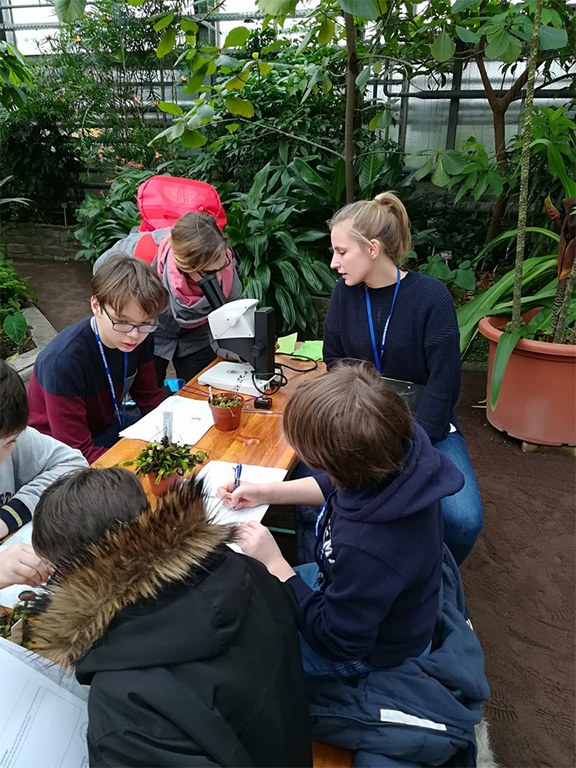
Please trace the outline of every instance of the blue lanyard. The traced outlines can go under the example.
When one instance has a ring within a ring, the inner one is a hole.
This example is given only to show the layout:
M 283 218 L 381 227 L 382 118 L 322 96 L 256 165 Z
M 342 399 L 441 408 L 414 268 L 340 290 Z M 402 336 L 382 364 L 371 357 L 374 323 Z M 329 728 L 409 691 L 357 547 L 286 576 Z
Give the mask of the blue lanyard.
M 105 354 L 102 342 L 97 327 L 96 319 L 92 317 L 92 327 L 99 348 L 105 371 L 108 381 L 113 403 L 115 414 L 121 429 L 123 429 L 125 425 L 126 400 L 125 397 L 123 401 L 122 416 L 120 412 L 116 394 L 115 389 L 110 370 Z M 122 390 L 123 397 L 126 385 L 128 364 L 128 353 L 124 351 L 124 374 Z
M 390 311 L 386 320 L 384 326 L 380 348 L 380 354 L 378 355 L 372 314 L 371 301 L 368 287 L 365 288 L 365 299 L 373 352 L 373 356 L 378 373 L 382 376 L 382 358 L 384 351 L 388 329 L 396 301 L 399 289 L 401 277 L 401 273 L 399 268 L 397 268 L 397 278 Z

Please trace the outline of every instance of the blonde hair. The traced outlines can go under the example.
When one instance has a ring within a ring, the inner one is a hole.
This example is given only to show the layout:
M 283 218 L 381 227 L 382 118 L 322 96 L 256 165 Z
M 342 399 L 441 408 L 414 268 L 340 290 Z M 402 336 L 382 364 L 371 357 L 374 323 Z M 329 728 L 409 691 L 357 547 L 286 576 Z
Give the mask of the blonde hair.
M 219 228 L 214 217 L 207 213 L 191 212 L 179 218 L 172 228 L 171 239 L 173 258 L 177 268 L 186 273 L 201 271 L 221 257 L 226 251 L 228 247 L 228 242 L 225 236 Z
M 378 194 L 373 200 L 364 200 L 349 204 L 340 209 L 328 223 L 330 230 L 337 224 L 350 221 L 352 237 L 359 242 L 368 244 L 371 240 L 378 239 L 384 247 L 386 253 L 395 265 L 399 265 L 408 252 L 411 242 L 409 217 L 403 204 L 397 196 L 390 191 Z

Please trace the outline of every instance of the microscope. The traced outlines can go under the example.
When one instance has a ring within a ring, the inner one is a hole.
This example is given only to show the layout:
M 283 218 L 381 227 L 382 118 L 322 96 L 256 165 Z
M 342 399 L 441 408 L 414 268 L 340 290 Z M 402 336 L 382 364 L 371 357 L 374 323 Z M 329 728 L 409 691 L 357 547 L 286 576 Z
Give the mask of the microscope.
M 278 386 L 278 376 L 275 369 L 275 324 L 274 309 L 270 307 L 257 308 L 259 302 L 255 299 L 241 299 L 227 303 L 215 274 L 205 275 L 198 283 L 213 310 L 207 317 L 211 333 L 220 353 L 238 359 L 218 363 L 199 376 L 199 384 L 212 386 L 219 389 L 230 390 L 252 395 L 264 394 L 267 390 Z

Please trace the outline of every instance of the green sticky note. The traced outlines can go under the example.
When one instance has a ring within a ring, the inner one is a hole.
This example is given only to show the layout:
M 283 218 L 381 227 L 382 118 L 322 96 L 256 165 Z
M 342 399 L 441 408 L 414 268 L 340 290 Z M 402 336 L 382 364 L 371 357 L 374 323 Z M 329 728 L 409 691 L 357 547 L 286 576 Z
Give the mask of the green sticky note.
M 309 358 L 313 360 L 323 360 L 323 340 L 309 340 L 304 342 L 295 352 L 294 355 L 301 355 Z
M 277 353 L 286 354 L 291 354 L 294 352 L 295 346 L 297 339 L 297 332 L 277 339 L 278 348 L 276 350 Z

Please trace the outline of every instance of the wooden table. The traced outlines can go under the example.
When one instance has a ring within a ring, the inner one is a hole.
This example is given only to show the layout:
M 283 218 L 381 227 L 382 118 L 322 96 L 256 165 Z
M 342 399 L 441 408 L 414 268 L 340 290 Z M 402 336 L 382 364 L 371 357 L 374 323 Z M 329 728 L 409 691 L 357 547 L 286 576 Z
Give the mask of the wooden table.
M 217 460 L 236 462 L 240 459 L 242 463 L 291 469 L 296 461 L 296 455 L 284 436 L 282 428 L 282 413 L 290 396 L 302 381 L 322 374 L 326 368 L 322 362 L 315 371 L 299 372 L 284 369 L 289 383 L 272 396 L 273 402 L 271 411 L 260 411 L 244 410 L 239 429 L 229 432 L 222 432 L 212 427 L 194 447 L 207 451 L 209 458 Z M 313 768 L 349 768 L 352 764 L 352 753 L 321 742 L 313 742 Z M 114 466 L 122 462 L 132 460 L 147 443 L 141 440 L 123 438 L 92 465 L 101 468 Z M 179 395 L 201 400 L 207 398 L 208 388 L 197 384 L 197 376 L 181 390 Z M 277 362 L 286 362 L 293 367 L 303 370 L 310 368 L 310 362 L 288 360 L 283 356 L 277 356 Z M 146 492 L 150 496 L 148 479 L 142 478 Z M 246 408 L 253 408 L 249 401 Z
M 242 415 L 240 427 L 236 430 L 229 432 L 223 432 L 212 427 L 194 447 L 205 450 L 211 459 L 257 465 L 283 468 L 290 471 L 296 460 L 296 455 L 284 436 L 282 428 L 282 413 L 290 396 L 301 382 L 322 374 L 325 368 L 323 363 L 318 363 L 318 369 L 308 372 L 297 372 L 284 369 L 289 383 L 272 396 L 273 403 L 271 411 L 254 411 L 251 400 L 247 403 Z M 146 443 L 142 440 L 123 438 L 94 462 L 93 466 L 102 468 L 114 466 L 122 462 L 132 460 L 142 449 Z M 177 395 L 200 400 L 208 398 L 208 388 L 198 384 L 196 376 Z M 303 371 L 312 365 L 309 361 L 290 361 L 284 356 L 277 356 L 277 362 L 284 362 Z

